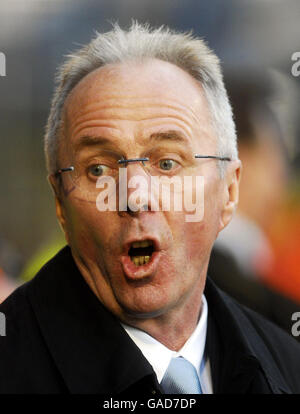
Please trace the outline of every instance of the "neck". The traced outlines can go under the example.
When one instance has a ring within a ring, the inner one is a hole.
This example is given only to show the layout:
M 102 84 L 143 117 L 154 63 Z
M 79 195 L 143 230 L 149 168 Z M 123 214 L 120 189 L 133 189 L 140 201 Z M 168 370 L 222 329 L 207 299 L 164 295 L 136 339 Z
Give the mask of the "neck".
M 140 319 L 129 316 L 123 318 L 122 322 L 145 332 L 170 349 L 174 351 L 179 351 L 193 333 L 197 325 L 201 315 L 202 307 L 202 295 L 203 289 L 194 289 L 198 294 L 194 294 L 186 300 L 186 304 L 178 309 L 174 309 L 159 316 L 158 317 L 146 319 L 147 318 Z

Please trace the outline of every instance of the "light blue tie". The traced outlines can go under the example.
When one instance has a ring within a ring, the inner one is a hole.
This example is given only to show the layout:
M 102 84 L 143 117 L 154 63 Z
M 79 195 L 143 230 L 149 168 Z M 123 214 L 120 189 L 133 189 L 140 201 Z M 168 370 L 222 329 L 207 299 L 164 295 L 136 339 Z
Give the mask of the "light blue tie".
M 202 391 L 199 379 L 195 367 L 188 361 L 182 357 L 177 357 L 172 359 L 162 380 L 161 385 L 163 389 L 166 394 L 202 394 Z

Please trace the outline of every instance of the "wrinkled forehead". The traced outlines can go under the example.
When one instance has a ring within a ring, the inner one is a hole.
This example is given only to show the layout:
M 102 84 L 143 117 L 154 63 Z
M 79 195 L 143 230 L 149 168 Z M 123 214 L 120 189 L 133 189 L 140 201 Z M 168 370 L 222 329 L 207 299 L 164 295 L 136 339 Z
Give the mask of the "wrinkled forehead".
M 100 125 L 98 121 L 108 121 L 107 125 L 113 124 L 118 127 L 128 121 L 132 124 L 147 128 L 153 124 L 163 128 L 167 120 L 183 129 L 187 134 L 191 136 L 201 129 L 207 134 L 215 135 L 211 125 L 211 116 L 205 95 L 201 84 L 185 71 L 170 63 L 158 60 L 149 60 L 142 62 L 136 62 L 132 61 L 119 64 L 111 64 L 97 69 L 86 76 L 77 84 L 66 99 L 64 110 L 65 139 L 72 145 L 79 138 L 80 132 Z

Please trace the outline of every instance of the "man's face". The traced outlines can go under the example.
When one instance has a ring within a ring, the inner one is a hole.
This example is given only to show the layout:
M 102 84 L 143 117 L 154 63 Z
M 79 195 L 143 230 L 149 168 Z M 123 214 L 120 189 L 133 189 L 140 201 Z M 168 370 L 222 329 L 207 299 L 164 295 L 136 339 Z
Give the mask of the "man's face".
M 197 166 L 193 170 L 193 175 L 204 176 L 204 218 L 199 223 L 185 221 L 186 211 L 145 211 L 133 213 L 129 211 L 98 211 L 96 203 L 86 198 L 78 188 L 70 192 L 62 192 L 57 202 L 58 217 L 64 229 L 76 263 L 84 277 L 101 302 L 122 320 L 126 321 L 130 317 L 149 318 L 164 314 L 183 306 L 198 306 L 201 300 L 211 248 L 218 233 L 226 223 L 224 212 L 228 191 L 225 180 L 220 179 L 216 160 L 197 160 Z M 71 153 L 82 158 L 87 154 L 106 149 L 128 159 L 144 156 L 157 148 L 163 148 L 164 153 L 175 154 L 179 167 L 186 154 L 196 153 L 215 156 L 217 148 L 215 132 L 212 126 L 207 102 L 201 87 L 190 75 L 174 65 L 157 60 L 145 62 L 106 66 L 88 75 L 76 86 L 68 97 L 65 105 L 64 134 L 59 155 L 60 167 L 69 167 Z M 130 258 L 131 242 L 147 240 L 153 244 L 149 263 L 137 267 Z M 135 174 L 150 179 L 138 161 L 127 166 L 128 181 Z M 87 144 L 84 137 L 101 138 L 101 143 Z

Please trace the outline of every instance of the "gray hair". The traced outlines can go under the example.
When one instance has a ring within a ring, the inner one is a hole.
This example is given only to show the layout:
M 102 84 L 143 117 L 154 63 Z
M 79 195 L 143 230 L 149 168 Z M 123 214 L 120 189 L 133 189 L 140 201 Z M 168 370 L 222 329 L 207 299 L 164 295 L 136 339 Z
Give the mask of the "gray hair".
M 104 34 L 96 33 L 96 37 L 87 45 L 78 50 L 75 54 L 67 55 L 67 60 L 58 71 L 56 79 L 57 85 L 52 102 L 50 113 L 47 124 L 45 138 L 45 152 L 48 172 L 53 173 L 58 169 L 57 158 L 59 139 L 63 118 L 64 103 L 68 95 L 81 79 L 96 69 L 108 64 L 121 63 L 130 61 L 150 59 L 159 59 L 176 65 L 184 70 L 201 83 L 210 108 L 212 122 L 216 132 L 218 145 L 218 155 L 222 157 L 229 157 L 234 160 L 238 157 L 236 133 L 232 115 L 232 111 L 224 85 L 223 78 L 218 57 L 208 48 L 203 40 L 196 38 L 190 33 L 179 33 L 163 26 L 157 29 L 151 29 L 148 24 L 142 25 L 134 21 L 128 31 L 122 29 L 115 23 L 112 30 Z M 224 162 L 220 160 L 219 164 L 223 176 Z

